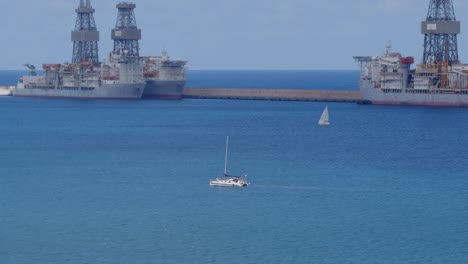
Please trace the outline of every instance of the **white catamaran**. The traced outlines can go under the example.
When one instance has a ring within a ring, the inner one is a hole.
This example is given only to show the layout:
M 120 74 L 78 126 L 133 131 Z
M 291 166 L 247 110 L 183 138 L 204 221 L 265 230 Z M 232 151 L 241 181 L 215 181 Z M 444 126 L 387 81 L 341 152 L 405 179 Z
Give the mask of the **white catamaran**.
M 226 142 L 226 147 L 225 162 L 224 177 L 222 178 L 217 178 L 214 180 L 210 180 L 209 182 L 210 186 L 217 187 L 244 187 L 249 185 L 249 184 L 246 180 L 246 179 L 239 176 L 228 175 L 227 173 L 228 153 L 228 137 L 227 135 Z
M 319 125 L 326 126 L 330 125 L 329 118 L 328 107 L 326 106 L 321 116 L 319 121 L 318 122 Z

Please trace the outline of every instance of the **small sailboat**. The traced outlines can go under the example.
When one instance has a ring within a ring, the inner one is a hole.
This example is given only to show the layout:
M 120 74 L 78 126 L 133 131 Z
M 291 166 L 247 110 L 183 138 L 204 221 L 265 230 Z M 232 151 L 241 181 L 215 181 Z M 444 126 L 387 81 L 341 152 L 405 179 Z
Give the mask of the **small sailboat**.
M 227 135 L 226 142 L 226 147 L 225 162 L 224 177 L 222 178 L 217 178 L 214 180 L 210 180 L 209 182 L 210 186 L 217 187 L 244 187 L 249 185 L 249 184 L 246 180 L 246 179 L 239 176 L 228 175 L 227 173 L 228 155 L 228 145 L 229 139 Z
M 326 126 L 330 125 L 329 118 L 328 107 L 326 106 L 321 116 L 319 121 L 318 122 L 319 125 Z

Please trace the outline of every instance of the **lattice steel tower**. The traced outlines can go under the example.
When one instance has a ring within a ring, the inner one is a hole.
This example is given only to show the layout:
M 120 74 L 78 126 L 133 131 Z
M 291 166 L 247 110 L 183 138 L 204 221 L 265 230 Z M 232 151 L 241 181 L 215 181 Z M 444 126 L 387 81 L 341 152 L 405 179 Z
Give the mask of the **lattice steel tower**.
M 116 5 L 118 12 L 117 20 L 115 29 L 112 30 L 112 38 L 114 41 L 114 53 L 120 54 L 121 53 L 125 53 L 125 55 L 130 56 L 139 57 L 139 42 L 138 42 L 141 38 L 141 30 L 137 28 L 134 10 L 137 6 L 135 4 L 127 2 L 122 2 Z
M 90 0 L 86 0 L 86 4 L 84 0 L 80 0 L 80 6 L 76 10 L 77 16 L 75 28 L 71 35 L 71 40 L 74 42 L 73 49 L 72 63 L 89 62 L 97 65 L 99 61 L 98 50 L 99 33 L 97 30 L 93 14 L 95 11 L 91 5 Z
M 459 61 L 458 57 L 457 36 L 460 32 L 460 22 L 456 20 L 452 0 L 431 0 L 426 21 L 423 21 L 421 25 L 421 31 L 425 36 L 424 45 L 423 64 L 434 64 L 447 63 L 450 65 Z

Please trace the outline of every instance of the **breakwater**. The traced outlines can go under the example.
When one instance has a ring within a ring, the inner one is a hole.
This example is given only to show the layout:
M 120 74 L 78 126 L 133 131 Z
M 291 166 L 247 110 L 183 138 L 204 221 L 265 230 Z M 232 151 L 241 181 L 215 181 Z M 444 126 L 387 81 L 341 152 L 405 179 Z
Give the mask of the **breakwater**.
M 312 101 L 335 102 L 357 102 L 361 100 L 361 94 L 359 91 L 339 90 L 313 90 L 291 89 L 257 89 L 235 88 L 185 88 L 183 94 L 183 98 L 206 99 L 221 99 L 254 100 L 266 100 L 289 101 Z M 15 86 L 0 86 L 0 96 L 11 95 L 11 90 Z
M 356 102 L 361 100 L 361 93 L 357 91 L 329 90 L 313 90 L 291 89 L 256 89 L 234 88 L 184 88 L 183 98 L 215 99 L 228 99 L 251 100 L 273 100 L 296 101 L 319 101 L 342 102 Z

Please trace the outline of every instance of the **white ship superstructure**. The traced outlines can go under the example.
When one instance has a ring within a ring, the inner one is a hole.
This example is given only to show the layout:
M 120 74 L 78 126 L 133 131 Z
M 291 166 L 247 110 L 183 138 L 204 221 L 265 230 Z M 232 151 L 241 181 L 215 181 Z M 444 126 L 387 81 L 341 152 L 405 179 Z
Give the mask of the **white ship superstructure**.
M 362 96 L 362 102 L 370 104 L 396 104 L 419 105 L 448 106 L 468 106 L 468 64 L 455 64 L 449 65 L 446 63 L 436 65 L 432 64 L 421 64 L 416 66 L 416 69 L 412 70 L 409 68 L 414 61 L 414 57 L 404 57 L 398 53 L 392 53 L 390 50 L 391 46 L 387 45 L 387 51 L 383 56 L 377 57 L 354 57 L 357 61 L 361 62 L 361 79 L 359 83 Z
M 426 20 L 421 22 L 421 32 L 424 36 L 424 50 L 421 62 L 414 70 L 409 69 L 414 62 L 414 57 L 403 57 L 398 53 L 392 53 L 390 43 L 387 47 L 387 51 L 383 56 L 377 57 L 366 56 L 354 57 L 361 65 L 361 73 L 360 88 L 362 95 L 362 102 L 371 104 L 397 104 L 443 106 L 468 106 L 468 65 L 459 63 L 457 37 L 460 32 L 460 22 L 456 20 L 452 0 L 430 0 L 429 7 Z
M 30 76 L 23 76 L 18 83 L 16 88 L 12 92 L 13 96 L 30 97 L 51 97 L 74 98 L 119 99 L 137 99 L 141 98 L 145 84 L 142 78 L 141 69 L 138 63 L 121 60 L 107 64 L 103 63 L 95 67 L 90 63 L 68 64 L 43 64 L 44 75 Z

